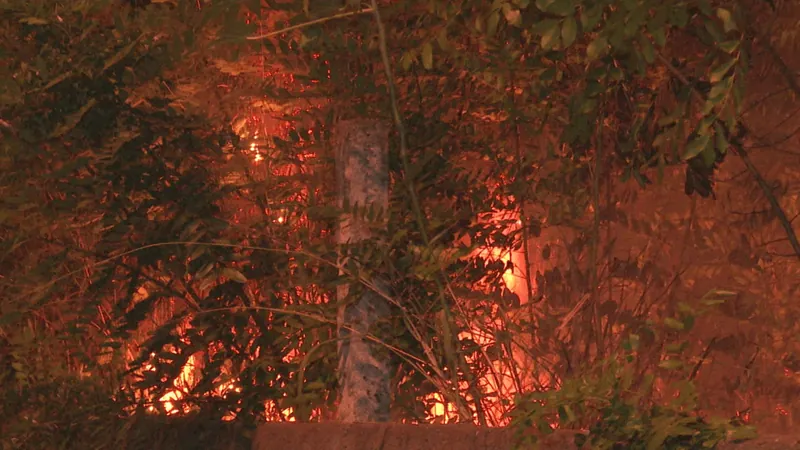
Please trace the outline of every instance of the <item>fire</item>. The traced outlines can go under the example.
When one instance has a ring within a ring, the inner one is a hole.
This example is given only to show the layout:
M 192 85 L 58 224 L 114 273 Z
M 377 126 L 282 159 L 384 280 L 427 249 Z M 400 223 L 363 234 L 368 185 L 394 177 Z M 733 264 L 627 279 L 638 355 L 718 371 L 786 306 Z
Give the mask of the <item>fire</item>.
M 197 366 L 196 361 L 196 356 L 192 354 L 181 370 L 181 374 L 173 380 L 171 389 L 159 398 L 156 403 L 160 404 L 167 415 L 171 415 L 183 413 L 188 413 L 189 409 L 187 405 L 180 406 L 180 400 L 184 398 L 185 393 L 189 391 L 197 382 L 195 375 Z M 228 391 L 240 392 L 241 388 L 237 386 L 235 381 L 227 381 L 219 384 L 212 393 L 213 396 L 224 396 Z M 154 371 L 157 369 L 147 362 L 144 367 L 144 371 Z M 155 405 L 151 405 L 146 409 L 150 412 L 156 412 L 160 409 Z M 151 354 L 152 358 L 156 354 Z M 232 419 L 232 417 L 226 419 Z
M 172 381 L 172 388 L 145 409 L 152 414 L 163 410 L 167 415 L 186 414 L 192 411 L 188 405 L 182 405 L 180 401 L 184 398 L 186 393 L 194 387 L 198 381 L 195 376 L 197 365 L 195 355 L 192 355 L 187 362 L 181 369 L 181 374 Z M 210 396 L 217 397 L 223 397 L 230 392 L 241 392 L 241 387 L 238 385 L 237 380 L 227 380 L 219 383 L 210 394 Z M 293 414 L 293 408 L 290 407 L 277 411 L 283 420 L 291 422 L 295 421 Z M 235 419 L 235 414 L 231 413 L 223 417 L 223 420 L 229 421 Z M 142 368 L 146 371 L 153 371 L 157 370 L 149 363 Z M 270 407 L 269 401 L 266 409 L 275 409 Z
M 263 160 L 263 156 L 260 151 L 257 143 L 252 141 L 249 147 L 250 152 L 253 153 L 253 157 L 255 162 L 259 162 Z M 254 137 L 257 139 L 258 138 L 258 134 L 256 133 Z
M 503 274 L 502 279 L 506 289 L 519 297 L 522 304 L 527 303 L 527 292 L 524 272 L 520 273 L 519 268 L 524 267 L 524 256 L 523 251 L 497 247 L 492 247 L 480 250 L 475 255 L 491 261 L 501 261 L 507 268 Z M 500 399 L 511 399 L 518 390 L 508 366 L 504 365 L 502 359 L 491 361 L 493 376 L 488 376 L 480 381 L 483 395 Z M 454 421 L 458 416 L 455 406 L 444 401 L 443 397 L 438 392 L 425 397 L 425 401 L 433 401 L 430 411 L 430 418 L 434 420 Z M 468 330 L 462 331 L 459 335 L 459 339 L 470 339 L 483 348 L 488 348 L 496 344 L 496 338 L 492 332 L 477 324 L 471 324 Z M 509 423 L 501 402 L 497 402 L 497 407 L 487 411 L 488 419 L 491 425 L 500 426 Z M 474 356 L 466 356 L 467 363 L 471 365 L 477 363 Z M 503 220 L 503 214 L 499 213 L 493 215 L 492 220 Z M 494 322 L 494 329 L 503 329 L 499 319 Z M 517 219 L 513 222 L 517 228 L 522 225 L 522 220 Z M 477 424 L 478 420 L 476 412 L 472 418 Z M 511 227 L 508 232 L 516 231 Z M 459 387 L 466 389 L 466 385 Z M 469 399 L 475 401 L 480 401 L 476 399 Z
M 524 256 L 522 250 L 510 250 L 499 245 L 477 251 L 473 256 L 479 256 L 491 261 L 501 261 L 507 268 L 502 276 L 504 287 L 520 298 L 520 303 L 527 303 L 527 291 L 524 271 L 518 269 L 524 267 Z M 196 379 L 198 356 L 192 355 L 181 370 L 181 374 L 173 381 L 169 390 L 154 401 L 155 405 L 148 408 L 151 412 L 164 411 L 168 414 L 181 414 L 189 412 L 189 407 L 181 402 L 199 380 Z M 501 359 L 490 361 L 494 375 L 479 381 L 479 388 L 482 395 L 495 399 L 510 399 L 518 390 L 506 361 L 505 367 Z M 240 137 L 249 143 L 246 148 L 256 164 L 265 158 L 259 137 L 271 133 L 264 121 L 252 115 L 243 121 Z M 428 420 L 435 421 L 454 422 L 458 417 L 456 406 L 446 401 L 442 393 L 435 393 L 422 398 L 427 406 Z M 489 348 L 496 345 L 496 336 L 484 326 L 477 324 L 470 324 L 467 329 L 459 334 L 460 339 L 471 339 L 483 348 Z M 281 409 L 273 402 L 266 405 L 272 420 L 295 421 L 292 408 Z M 489 221 L 510 223 L 509 234 L 522 225 L 521 221 L 508 212 L 490 214 Z M 498 406 L 487 411 L 491 425 L 504 425 L 507 421 L 502 401 L 493 401 Z M 225 380 L 220 382 L 209 395 L 216 396 L 224 396 L 228 391 L 240 392 L 241 388 L 238 384 L 238 380 Z M 280 210 L 273 220 L 279 224 L 287 223 L 288 211 Z M 309 152 L 298 155 L 298 159 L 303 162 L 317 155 Z M 480 358 L 471 355 L 467 357 L 467 364 L 475 364 L 474 358 Z M 490 328 L 501 329 L 501 323 L 488 324 Z M 281 128 L 278 134 L 288 134 L 288 129 Z M 459 389 L 466 391 L 468 387 L 465 382 Z M 245 127 L 256 131 L 249 133 L 243 132 Z M 153 366 L 147 365 L 144 370 L 156 370 Z M 466 398 L 470 401 L 480 401 L 480 399 Z M 233 415 L 225 419 L 233 419 Z M 477 417 L 472 418 L 477 422 Z

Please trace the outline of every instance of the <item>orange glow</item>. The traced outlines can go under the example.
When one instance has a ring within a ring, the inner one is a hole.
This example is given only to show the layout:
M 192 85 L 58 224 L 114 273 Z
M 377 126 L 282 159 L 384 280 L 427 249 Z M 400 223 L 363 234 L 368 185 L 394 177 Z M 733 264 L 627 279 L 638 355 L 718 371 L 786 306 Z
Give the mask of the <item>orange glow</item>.
M 481 395 L 491 399 L 484 407 L 490 425 L 505 425 L 509 422 L 505 414 L 507 407 L 500 399 L 512 399 L 519 388 L 510 371 L 508 358 L 497 358 L 487 361 L 484 356 L 467 355 L 467 365 L 490 365 L 492 374 L 478 381 L 477 385 Z M 289 122 L 274 121 L 252 109 L 240 120 L 242 127 L 236 130 L 244 142 L 249 142 L 245 148 L 248 159 L 252 156 L 254 162 L 262 162 L 265 158 L 270 136 L 276 135 L 286 137 L 293 125 Z M 524 256 L 521 250 L 511 250 L 498 246 L 478 250 L 470 256 L 481 256 L 489 261 L 501 261 L 507 268 L 502 276 L 504 286 L 519 297 L 522 304 L 527 303 L 527 293 L 524 266 Z M 180 403 L 199 381 L 196 377 L 198 356 L 192 355 L 181 370 L 181 374 L 173 381 L 169 390 L 153 402 L 157 405 L 147 408 L 153 412 L 162 410 L 169 414 L 189 413 L 189 406 Z M 495 331 L 503 329 L 503 323 L 499 318 L 489 323 L 468 323 L 463 326 L 467 329 L 459 334 L 460 339 L 471 339 L 485 351 L 498 347 Z M 454 423 L 458 418 L 456 406 L 450 402 L 440 393 L 433 393 L 424 398 L 428 422 Z M 266 405 L 269 420 L 295 421 L 292 408 L 280 408 L 277 402 L 271 401 Z M 512 211 L 492 213 L 489 221 L 509 224 L 508 235 L 512 233 L 523 224 Z M 224 396 L 228 391 L 241 392 L 238 380 L 219 380 L 209 396 Z M 270 211 L 276 224 L 284 224 L 289 220 L 288 210 Z M 298 149 L 297 159 L 302 162 L 315 158 L 316 154 Z M 284 362 L 305 356 L 294 351 Z M 465 381 L 457 387 L 464 393 L 469 387 Z M 302 218 L 292 215 L 290 223 L 294 223 Z M 481 400 L 466 396 L 465 400 L 469 402 Z M 152 366 L 146 365 L 144 370 L 155 370 Z M 299 170 L 293 165 L 288 171 Z M 313 132 L 308 129 L 308 135 L 313 137 Z M 541 378 L 535 374 L 530 377 Z M 477 422 L 477 416 L 472 418 Z
M 483 395 L 487 397 L 496 399 L 488 408 L 484 404 L 484 409 L 487 416 L 488 424 L 494 426 L 503 426 L 509 423 L 505 407 L 499 399 L 512 399 L 518 390 L 506 358 L 491 360 L 491 374 L 480 380 L 478 384 Z M 489 261 L 501 261 L 505 265 L 513 264 L 504 273 L 502 277 L 505 287 L 520 298 L 520 304 L 527 303 L 527 291 L 524 271 L 520 270 L 524 265 L 524 256 L 523 251 L 497 247 L 492 247 L 479 250 L 473 254 Z M 487 349 L 498 346 L 494 330 L 503 330 L 503 320 L 498 318 L 487 324 L 473 323 L 468 325 L 468 329 L 459 333 L 459 340 L 470 339 L 483 349 Z M 434 402 L 430 410 L 430 419 L 434 421 L 453 422 L 459 417 L 454 405 L 446 402 L 440 394 L 435 393 L 425 397 L 426 401 L 432 400 Z M 466 360 L 469 365 L 478 364 L 483 356 L 467 355 Z M 499 221 L 509 219 L 499 212 L 491 219 Z M 517 227 L 521 225 L 521 220 L 517 219 L 513 221 Z M 478 424 L 477 412 L 472 419 Z M 542 376 L 535 376 L 540 382 L 550 380 L 541 380 Z M 460 389 L 465 390 L 468 386 L 464 384 Z M 513 226 L 507 231 L 514 232 Z M 499 308 L 498 304 L 492 307 Z M 476 399 L 466 398 L 473 401 Z

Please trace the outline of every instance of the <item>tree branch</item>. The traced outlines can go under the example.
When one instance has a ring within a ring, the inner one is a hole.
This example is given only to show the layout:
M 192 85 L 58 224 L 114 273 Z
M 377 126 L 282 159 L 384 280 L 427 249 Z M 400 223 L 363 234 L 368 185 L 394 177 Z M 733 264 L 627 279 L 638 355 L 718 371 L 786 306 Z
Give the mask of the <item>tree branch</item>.
M 285 28 L 255 36 L 248 36 L 246 40 L 261 40 L 269 38 L 291 31 L 304 28 L 311 26 L 316 25 L 330 21 L 373 12 L 373 8 L 364 8 L 357 11 L 350 11 L 336 14 L 293 25 Z
M 755 179 L 760 187 L 785 231 L 794 252 L 798 259 L 800 259 L 800 241 L 794 228 L 780 204 L 769 184 L 754 165 L 747 152 L 739 139 L 729 139 L 730 144 L 733 149 L 735 154 L 742 160 L 751 176 Z M 692 86 L 688 79 L 661 54 L 657 52 L 657 57 L 677 79 L 688 86 Z M 800 87 L 790 73 L 783 76 L 788 76 L 787 81 L 790 86 L 796 95 L 800 95 Z M 743 121 L 740 123 L 745 135 L 753 139 L 758 143 L 758 139 L 750 131 Z M 694 87 L 691 91 L 702 101 L 706 101 L 705 95 Z M 734 136 L 732 132 L 728 128 L 722 121 L 716 120 L 726 131 L 729 136 Z M 780 58 L 776 53 L 773 57 Z

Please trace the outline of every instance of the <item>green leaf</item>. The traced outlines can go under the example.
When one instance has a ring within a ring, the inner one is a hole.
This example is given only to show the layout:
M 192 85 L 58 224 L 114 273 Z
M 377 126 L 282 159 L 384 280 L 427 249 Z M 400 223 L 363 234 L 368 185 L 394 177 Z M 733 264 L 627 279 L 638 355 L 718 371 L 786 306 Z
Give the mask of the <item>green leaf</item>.
M 685 328 L 684 323 L 674 318 L 669 318 L 669 317 L 664 319 L 664 324 L 668 327 L 675 330 L 680 331 L 684 329 Z
M 494 10 L 490 15 L 487 21 L 487 28 L 486 32 L 489 37 L 493 37 L 496 33 L 499 22 L 500 16 L 498 12 Z
M 87 112 L 96 105 L 97 101 L 95 98 L 91 98 L 86 104 L 77 111 L 67 116 L 65 122 L 54 130 L 49 137 L 54 138 L 63 136 L 75 128 Z
M 433 49 L 431 43 L 425 43 L 422 48 L 422 57 L 423 67 L 428 70 L 431 70 L 433 67 Z
M 640 34 L 639 42 L 642 55 L 648 64 L 652 64 L 655 60 L 655 51 L 653 46 L 648 37 L 644 34 Z
M 200 245 L 195 247 L 191 253 L 189 258 L 193 261 L 197 259 L 203 254 L 204 254 L 207 250 L 205 246 Z
M 733 430 L 729 435 L 729 439 L 734 441 L 749 440 L 757 438 L 758 436 L 757 430 L 751 426 L 741 426 Z
M 50 24 L 48 20 L 36 17 L 27 17 L 19 20 L 20 23 L 31 25 L 43 25 Z
M 681 28 L 686 27 L 690 19 L 688 9 L 685 5 L 680 5 L 673 7 L 671 11 L 668 19 L 669 23 L 676 27 Z
M 222 268 L 221 275 L 231 280 L 241 283 L 245 283 L 249 280 L 239 271 L 235 269 L 231 268 Z
M 710 141 L 710 136 L 707 134 L 702 134 L 695 137 L 690 141 L 686 147 L 683 157 L 684 160 L 688 160 L 700 154 L 708 145 Z
M 443 28 L 437 36 L 437 42 L 440 48 L 445 51 L 449 49 L 450 48 L 450 44 L 448 40 L 448 35 L 447 28 Z
M 599 23 L 602 18 L 603 10 L 603 4 L 599 4 L 592 7 L 586 8 L 582 8 L 580 15 L 580 22 L 585 32 L 586 31 L 591 31 Z
M 730 77 L 726 77 L 721 82 L 714 84 L 708 95 L 708 100 L 717 103 L 724 99 L 729 91 L 734 80 Z
M 661 368 L 669 370 L 675 370 L 680 368 L 683 366 L 683 362 L 679 360 L 675 359 L 669 359 L 667 360 L 661 361 L 658 366 Z
M 710 20 L 706 20 L 704 26 L 706 31 L 713 40 L 714 43 L 720 42 L 724 39 L 724 35 L 720 32 L 716 25 L 716 23 Z
M 408 51 L 410 52 L 405 52 L 401 58 L 401 66 L 403 70 L 408 71 L 413 63 L 415 58 L 412 52 Z
M 590 60 L 595 60 L 600 58 L 604 56 L 608 53 L 608 42 L 606 37 L 600 36 L 590 43 L 587 47 L 587 58 Z
M 541 41 L 541 47 L 546 50 L 554 49 L 559 43 L 560 30 L 559 21 L 552 20 L 547 22 L 550 28 L 543 30 Z
M 505 3 L 502 7 L 503 14 L 507 22 L 513 26 L 519 27 L 522 23 L 520 10 L 512 8 L 511 4 Z
M 709 81 L 712 83 L 717 83 L 721 81 L 734 65 L 738 61 L 734 58 L 732 58 L 727 61 L 716 66 L 711 72 L 709 76 Z
M 725 33 L 732 31 L 737 30 L 737 26 L 733 18 L 732 14 L 729 10 L 722 8 L 718 8 L 716 13 L 718 18 L 722 21 Z
M 575 12 L 575 4 L 574 0 L 555 0 L 548 6 L 547 11 L 549 13 L 564 17 L 573 15 Z
M 577 23 L 574 17 L 566 17 L 563 22 L 561 28 L 561 35 L 562 43 L 565 48 L 571 46 L 575 41 L 577 37 Z
M 143 35 L 142 34 L 118 52 L 113 56 L 104 64 L 103 72 L 120 61 L 130 54 L 133 49 L 139 42 L 142 39 Z
M 636 351 L 639 349 L 640 345 L 640 336 L 637 334 L 631 334 L 628 341 L 630 346 L 630 350 Z
M 707 294 L 702 297 L 705 298 L 710 298 L 718 296 L 727 297 L 735 297 L 739 295 L 739 293 L 735 291 L 731 291 L 719 289 L 711 289 Z
M 739 40 L 730 40 L 719 43 L 718 46 L 721 50 L 729 54 L 731 54 L 739 48 L 740 42 Z

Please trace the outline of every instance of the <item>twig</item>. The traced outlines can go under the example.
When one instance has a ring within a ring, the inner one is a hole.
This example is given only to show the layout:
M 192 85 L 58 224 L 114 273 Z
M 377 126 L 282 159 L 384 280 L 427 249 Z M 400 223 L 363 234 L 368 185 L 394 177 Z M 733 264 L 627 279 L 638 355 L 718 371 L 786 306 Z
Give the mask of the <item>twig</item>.
M 703 364 L 706 360 L 713 349 L 713 347 L 717 340 L 716 336 L 711 339 L 711 340 L 702 354 L 700 360 L 696 364 L 693 369 L 689 377 L 689 381 L 694 380 Z
M 800 260 L 800 242 L 794 229 L 791 222 L 775 196 L 769 184 L 752 162 L 747 152 L 744 147 L 738 139 L 729 139 L 730 144 L 733 149 L 735 154 L 740 157 L 749 172 L 757 182 L 771 206 L 778 219 L 785 231 L 796 257 Z M 688 79 L 661 54 L 657 52 L 657 57 L 677 79 L 687 86 L 692 86 Z M 788 78 L 787 81 L 793 90 L 797 87 L 795 94 L 800 95 L 800 88 L 795 80 Z M 692 93 L 702 101 L 706 100 L 705 95 L 694 87 Z M 745 134 L 752 137 L 757 140 L 743 122 L 739 122 Z M 721 120 L 715 121 L 726 130 L 728 135 L 732 137 L 733 135 L 726 125 Z
M 386 77 L 392 115 L 399 137 L 399 153 L 405 175 L 404 179 L 410 198 L 412 208 L 423 242 L 427 246 L 431 245 L 427 235 L 425 219 L 422 212 L 412 179 L 407 175 L 411 173 L 408 154 L 407 137 L 406 129 L 399 110 L 393 72 L 389 54 L 385 27 L 378 7 L 377 0 L 371 0 L 371 9 L 373 13 L 378 31 L 379 47 Z M 441 281 L 436 279 L 444 315 L 443 325 L 444 329 L 444 344 L 446 349 L 452 346 L 453 335 L 451 327 L 451 315 L 445 299 L 445 291 Z M 455 401 L 461 419 L 472 420 L 472 414 L 463 403 L 460 395 L 455 395 Z M 457 376 L 458 360 L 453 360 L 454 367 L 451 374 L 455 381 Z M 457 383 L 452 384 L 457 390 Z
M 758 35 L 760 41 L 761 41 L 776 64 L 779 71 L 786 81 L 790 89 L 794 92 L 796 96 L 800 96 L 800 84 L 798 82 L 794 72 L 792 71 L 781 57 L 775 48 L 769 41 L 769 39 Z
M 334 20 L 340 19 L 373 12 L 373 9 L 369 8 L 365 8 L 357 11 L 352 11 L 340 13 L 320 18 L 294 25 L 285 28 L 255 36 L 250 36 L 245 39 L 249 40 L 261 40 L 266 39 L 291 31 L 304 28 Z
M 594 322 L 596 327 L 591 331 L 595 334 L 596 344 L 596 353 L 599 358 L 603 356 L 603 348 L 602 319 L 598 307 L 599 288 L 598 273 L 598 250 L 600 238 L 600 173 L 602 169 L 603 144 L 603 120 L 598 117 L 595 135 L 595 151 L 594 166 L 591 171 L 592 181 L 592 204 L 593 208 L 592 241 L 590 249 L 590 288 L 591 290 L 590 295 Z M 602 105 L 599 116 L 603 116 Z M 605 101 L 604 97 L 601 101 Z

